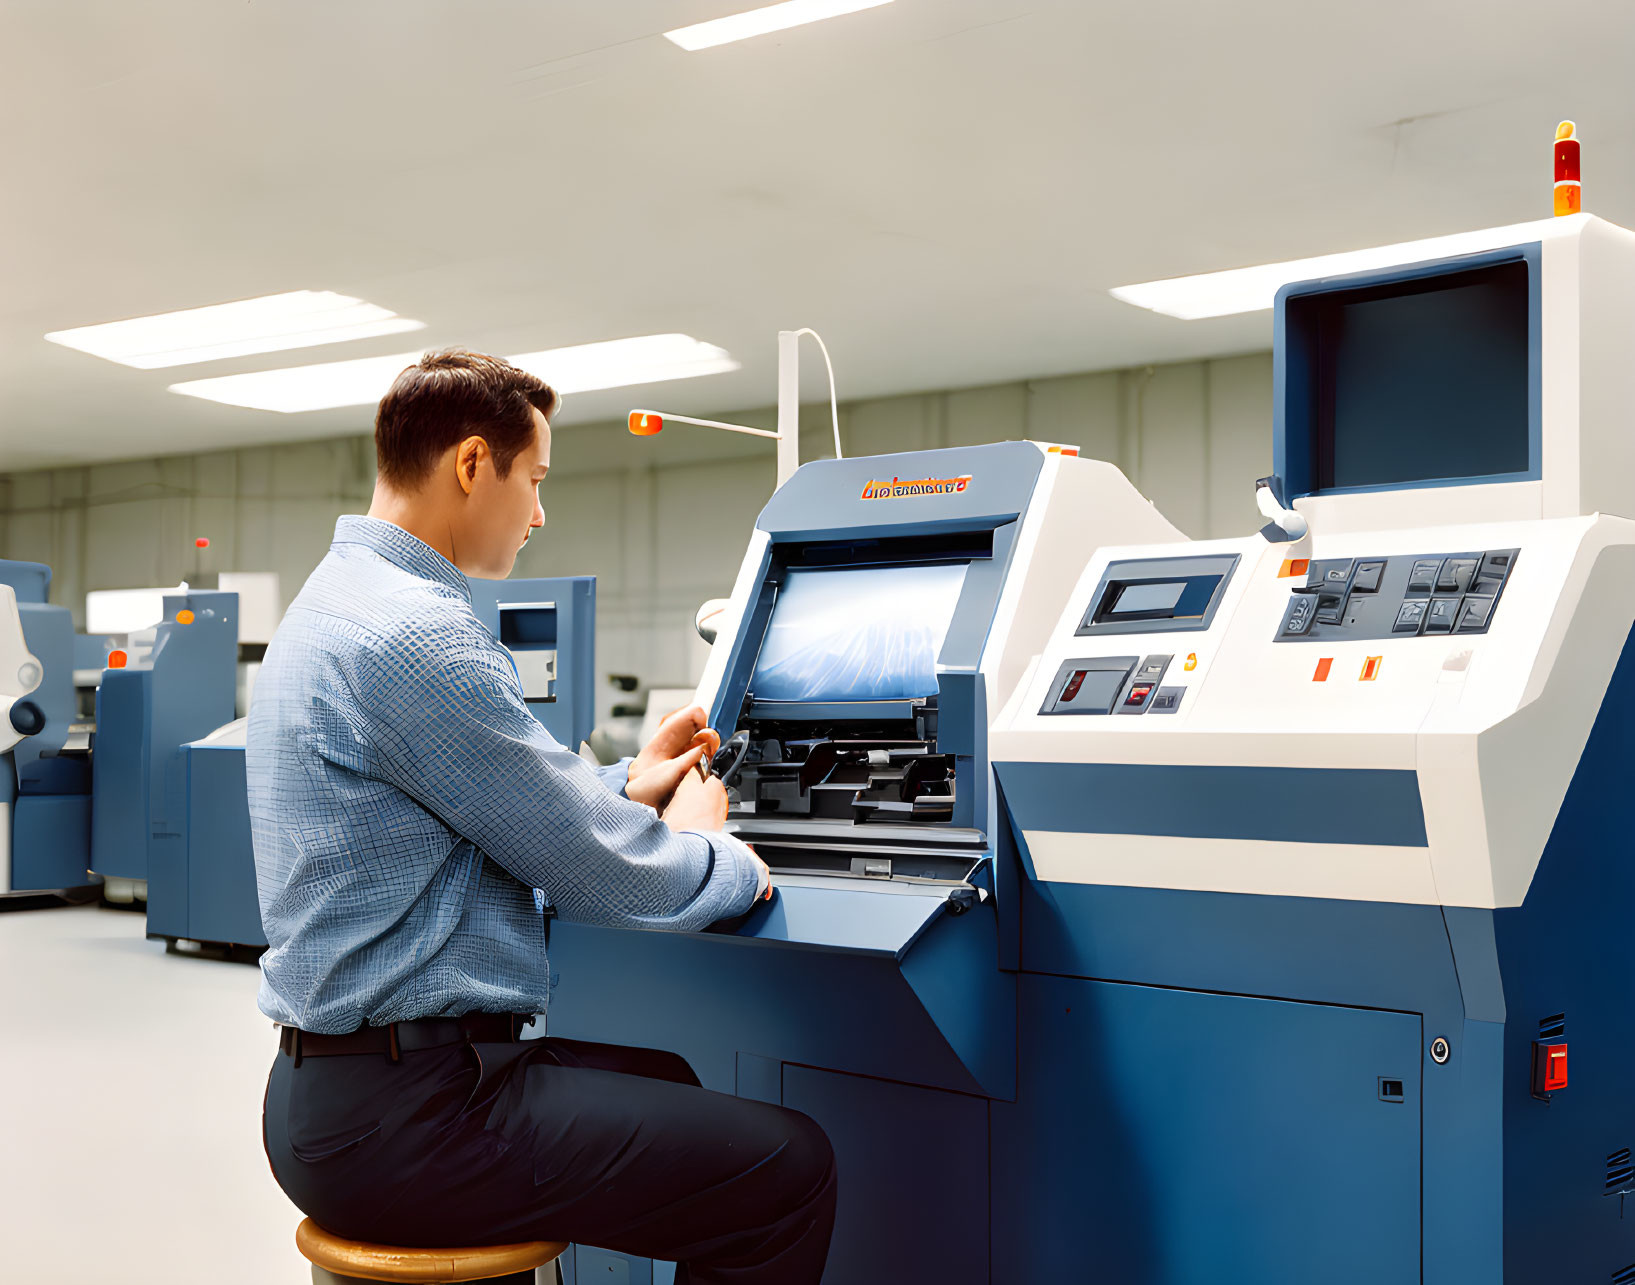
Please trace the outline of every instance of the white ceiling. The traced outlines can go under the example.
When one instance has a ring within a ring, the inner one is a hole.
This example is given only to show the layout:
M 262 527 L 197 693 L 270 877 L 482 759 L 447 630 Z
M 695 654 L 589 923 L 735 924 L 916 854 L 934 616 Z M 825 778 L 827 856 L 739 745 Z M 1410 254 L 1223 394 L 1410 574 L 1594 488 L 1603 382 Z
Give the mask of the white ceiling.
M 1575 116 L 1584 139 L 1586 208 L 1635 224 L 1635 6 L 1624 0 L 1315 3 L 1311 0 L 910 0 L 778 35 L 690 55 L 659 38 L 661 30 L 754 6 L 744 0 L 0 0 L 0 101 L 7 125 L 0 199 L 0 469 L 213 448 L 367 430 L 368 408 L 285 416 L 205 404 L 164 391 L 179 379 L 403 351 L 403 336 L 155 372 L 132 370 L 42 341 L 45 331 L 301 288 L 347 292 L 429 323 L 418 339 L 510 352 L 674 330 L 728 347 L 744 364 L 738 374 L 572 399 L 568 420 L 609 417 L 642 402 L 693 413 L 764 405 L 774 399 L 775 329 L 812 325 L 829 341 L 844 398 L 937 388 L 1262 348 L 1270 343 L 1269 314 L 1182 323 L 1109 299 L 1111 285 L 1536 218 L 1550 211 L 1550 144 L 1558 117 Z M 809 359 L 807 393 L 822 387 Z

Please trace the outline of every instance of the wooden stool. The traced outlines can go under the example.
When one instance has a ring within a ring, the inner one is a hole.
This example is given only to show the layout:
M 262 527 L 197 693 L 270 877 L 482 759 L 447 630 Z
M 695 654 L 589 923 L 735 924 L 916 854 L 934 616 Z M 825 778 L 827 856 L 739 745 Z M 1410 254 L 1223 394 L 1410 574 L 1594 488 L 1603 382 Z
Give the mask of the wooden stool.
M 332 1281 L 421 1282 L 453 1283 L 487 1281 L 505 1285 L 535 1285 L 535 1269 L 555 1261 L 568 1246 L 561 1242 L 532 1242 L 508 1245 L 459 1248 L 416 1248 L 376 1245 L 335 1236 L 307 1218 L 297 1227 L 296 1240 L 300 1253 L 312 1263 L 314 1285 L 331 1285 Z

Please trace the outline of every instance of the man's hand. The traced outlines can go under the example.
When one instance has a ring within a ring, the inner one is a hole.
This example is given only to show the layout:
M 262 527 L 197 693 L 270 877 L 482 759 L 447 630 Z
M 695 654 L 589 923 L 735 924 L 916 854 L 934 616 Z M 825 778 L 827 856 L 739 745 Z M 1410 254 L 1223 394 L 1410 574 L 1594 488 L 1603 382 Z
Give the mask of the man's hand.
M 705 726 L 708 714 L 697 705 L 671 712 L 662 722 L 653 738 L 632 763 L 625 791 L 628 798 L 664 813 L 678 784 L 706 753 L 712 755 L 719 746 L 719 736 Z
M 684 771 L 674 789 L 672 799 L 662 813 L 662 820 L 674 830 L 721 831 L 727 819 L 728 797 L 724 786 L 718 778 L 701 779 L 696 772 Z M 702 750 L 701 746 L 675 762 L 691 759 L 695 763 Z

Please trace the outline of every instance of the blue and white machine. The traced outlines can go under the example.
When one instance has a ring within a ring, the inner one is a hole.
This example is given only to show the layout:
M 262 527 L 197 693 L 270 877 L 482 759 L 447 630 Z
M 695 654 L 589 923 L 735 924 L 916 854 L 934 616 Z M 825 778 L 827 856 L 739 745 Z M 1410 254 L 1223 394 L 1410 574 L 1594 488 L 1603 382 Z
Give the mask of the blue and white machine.
M 1635 767 L 1635 236 L 1585 215 L 1494 231 L 1476 253 L 1285 287 L 1276 304 L 1275 465 L 1292 512 L 1260 536 L 1200 542 L 1124 542 L 1090 558 L 1048 642 L 992 730 L 994 766 L 1020 864 L 1017 1081 L 990 1113 L 994 1282 L 1101 1279 L 1157 1285 L 1252 1280 L 1263 1283 L 1634 1281 L 1635 977 L 1628 956 L 1635 888 L 1628 786 Z
M 185 798 L 180 770 L 180 747 L 233 720 L 238 650 L 237 594 L 191 590 L 164 596 L 165 619 L 154 628 L 131 636 L 124 666 L 106 668 L 98 689 L 91 827 L 91 868 L 103 878 L 105 898 L 116 903 L 147 900 L 151 863 L 163 864 L 179 838 Z
M 839 1220 L 827 1281 L 989 1282 L 992 1113 L 1017 1096 L 1018 865 L 1006 853 L 989 763 L 989 716 L 1044 644 L 1090 549 L 1113 540 L 1181 538 L 1114 467 L 1027 442 L 969 448 L 808 463 L 777 491 L 759 518 L 698 693 L 727 742 L 716 762 L 735 799 L 730 823 L 775 869 L 778 895 L 730 933 L 670 934 L 553 925 L 552 961 L 563 980 L 548 1018 L 551 1034 L 670 1049 L 686 1057 L 707 1087 L 802 1109 L 826 1127 L 841 1163 Z M 654 1279 L 652 1264 L 576 1246 L 563 1267 L 579 1282 Z
M 239 719 L 181 746 L 170 771 L 171 810 L 182 822 L 155 834 L 148 868 L 147 934 L 190 952 L 201 947 L 262 949 L 267 944 L 260 917 L 245 776 L 245 719 Z M 559 741 L 573 749 L 589 736 L 593 720 L 595 597 L 594 576 L 502 581 L 471 581 L 474 611 L 513 654 L 531 711 Z
M 52 570 L 43 564 L 0 560 L 0 702 L 5 718 L 0 727 L 4 761 L 0 765 L 0 896 L 27 898 L 52 895 L 76 899 L 89 892 L 91 783 L 87 739 L 73 728 L 76 708 L 73 667 L 75 636 L 69 610 L 47 603 Z

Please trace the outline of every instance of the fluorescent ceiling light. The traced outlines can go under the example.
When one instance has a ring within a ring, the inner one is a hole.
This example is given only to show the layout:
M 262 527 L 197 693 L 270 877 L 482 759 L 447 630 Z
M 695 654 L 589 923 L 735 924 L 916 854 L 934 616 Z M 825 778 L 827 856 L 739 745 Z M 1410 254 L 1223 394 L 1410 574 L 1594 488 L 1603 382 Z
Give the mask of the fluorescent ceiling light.
M 784 2 L 665 32 L 665 37 L 685 50 L 697 51 L 883 5 L 892 0 L 787 0 Z
M 1446 258 L 1516 245 L 1567 232 L 1568 219 L 1546 219 L 1533 222 L 1247 268 L 1170 279 L 1114 288 L 1109 292 L 1119 300 L 1182 320 L 1200 319 L 1271 309 L 1278 289 L 1292 282 L 1329 278 L 1403 264 Z
M 511 362 L 544 379 L 563 394 L 689 378 L 737 370 L 741 366 L 723 349 L 680 334 L 661 334 L 561 348 L 510 357 Z M 418 351 L 389 356 L 287 368 L 190 381 L 169 386 L 172 392 L 230 405 L 289 413 L 377 403 L 402 369 L 420 360 Z
M 401 317 L 384 308 L 335 292 L 305 290 L 48 333 L 46 340 L 139 369 L 162 368 L 259 353 L 288 350 L 423 329 L 425 323 Z

